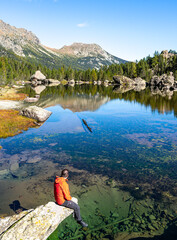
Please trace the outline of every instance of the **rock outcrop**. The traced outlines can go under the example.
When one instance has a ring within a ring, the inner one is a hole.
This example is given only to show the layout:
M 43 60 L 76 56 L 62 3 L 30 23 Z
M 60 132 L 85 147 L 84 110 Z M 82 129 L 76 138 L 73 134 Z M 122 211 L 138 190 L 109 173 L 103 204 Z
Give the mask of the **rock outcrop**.
M 134 88 L 136 91 L 140 91 L 145 89 L 146 85 L 146 81 L 139 77 L 132 79 L 124 76 L 116 75 L 117 76 L 113 76 L 113 79 L 117 86 L 118 85 L 125 86 L 122 88 L 126 89 L 127 88 L 129 90 Z
M 7 55 L 6 50 L 11 50 L 16 54 L 20 56 L 26 57 L 34 61 L 35 60 L 43 65 L 46 65 L 51 68 L 56 68 L 60 67 L 64 65 L 68 67 L 73 65 L 76 68 L 86 70 L 89 68 L 95 68 L 99 69 L 101 66 L 106 65 L 122 63 L 128 62 L 127 61 L 112 55 L 100 47 L 99 45 L 95 44 L 74 43 L 70 46 L 65 46 L 60 49 L 55 49 L 45 46 L 41 44 L 39 39 L 32 32 L 22 28 L 17 28 L 6 23 L 0 20 L 0 46 L 2 46 L 3 50 L 0 49 L 1 53 Z
M 133 79 L 135 84 L 135 85 L 142 86 L 146 86 L 146 81 L 139 77 Z
M 39 95 L 36 95 L 36 97 L 28 97 L 24 99 L 25 102 L 32 103 L 37 102 L 39 99 Z
M 73 213 L 73 210 L 60 206 L 53 202 L 50 202 L 45 205 L 42 205 L 36 208 L 35 210 L 33 209 L 21 212 L 20 214 L 0 219 L 0 239 L 3 240 L 21 240 L 19 239 L 28 240 L 44 240 L 48 238 L 51 234 L 66 217 Z M 76 198 L 72 198 L 73 201 L 77 203 L 77 199 Z
M 39 107 L 35 106 L 31 106 L 26 108 L 25 108 L 21 110 L 20 114 L 27 117 L 32 118 L 38 121 L 39 122 L 43 122 L 47 120 L 50 116 L 53 113 L 49 111 Z
M 0 43 L 5 49 L 9 49 L 13 51 L 16 54 L 24 57 L 25 55 L 24 50 L 27 45 L 37 45 L 37 47 L 40 43 L 39 39 L 30 31 L 25 30 L 27 29 L 21 28 L 17 28 L 6 23 L 1 20 L 0 21 Z
M 170 75 L 164 74 L 160 76 L 154 75 L 156 76 L 153 76 L 149 83 L 151 87 L 152 86 L 163 87 L 163 86 L 172 87 L 174 84 L 175 83 L 173 74 L 171 71 Z
M 54 84 L 59 85 L 60 83 L 60 81 L 56 79 L 45 79 L 47 80 L 49 84 Z
M 46 79 L 46 76 L 43 74 L 38 70 L 39 71 L 34 72 L 36 73 L 32 75 L 30 79 L 30 80 L 32 84 L 33 85 L 37 85 L 44 84 Z
M 168 52 L 168 50 L 163 50 L 161 53 L 161 56 L 162 54 L 163 58 L 168 59 L 174 56 L 175 54 Z
M 113 76 L 113 78 L 114 82 L 118 85 L 123 85 L 130 86 L 134 85 L 134 83 L 133 79 L 126 77 L 127 76 L 115 75 L 117 76 Z

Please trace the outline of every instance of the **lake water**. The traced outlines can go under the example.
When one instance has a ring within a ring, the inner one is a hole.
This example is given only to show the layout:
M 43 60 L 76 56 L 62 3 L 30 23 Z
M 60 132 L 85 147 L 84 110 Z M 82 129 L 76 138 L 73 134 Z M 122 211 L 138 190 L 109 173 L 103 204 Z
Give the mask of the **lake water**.
M 74 87 L 68 86 L 48 87 L 41 94 L 40 99 L 37 105 L 52 111 L 52 115 L 41 127 L 31 129 L 16 136 L 5 139 L 0 139 L 1 150 L 0 151 L 0 194 L 1 198 L 0 205 L 0 215 L 12 214 L 20 208 L 30 209 L 53 200 L 53 184 L 54 176 L 59 174 L 63 168 L 68 168 L 70 172 L 69 182 L 71 194 L 79 199 L 83 219 L 89 223 L 89 230 L 83 231 L 71 216 L 65 220 L 49 239 L 114 239 L 118 239 L 129 232 L 132 238 L 140 236 L 149 237 L 156 235 L 164 236 L 166 234 L 175 240 L 177 209 L 177 92 L 167 96 L 156 94 L 147 89 L 140 92 L 130 91 L 124 93 L 114 87 L 92 86 L 83 85 Z M 34 93 L 28 85 L 25 90 L 33 97 Z M 129 218 L 119 223 L 117 222 Z

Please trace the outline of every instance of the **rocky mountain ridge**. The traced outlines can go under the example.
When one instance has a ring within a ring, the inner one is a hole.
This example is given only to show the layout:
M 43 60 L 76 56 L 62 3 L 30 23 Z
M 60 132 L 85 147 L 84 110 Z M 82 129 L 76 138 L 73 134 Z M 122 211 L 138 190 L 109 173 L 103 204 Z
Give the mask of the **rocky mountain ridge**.
M 29 44 L 34 45 L 39 45 L 40 43 L 39 39 L 30 31 L 25 30 L 27 29 L 21 28 L 17 28 L 8 24 L 7 24 L 1 20 L 0 21 L 0 44 L 6 49 L 10 49 L 16 54 L 20 56 L 25 56 L 24 52 L 23 51 L 23 47 L 24 47 Z
M 29 61 L 34 62 L 40 63 L 52 68 L 55 67 L 59 67 L 63 65 L 70 66 L 79 69 L 95 68 L 99 69 L 102 65 L 109 65 L 115 63 L 119 63 L 126 62 L 125 60 L 121 59 L 110 54 L 101 48 L 99 45 L 95 44 L 73 43 L 71 46 L 65 46 L 60 49 L 55 49 L 42 45 L 36 35 L 31 32 L 23 28 L 17 28 L 6 23 L 0 20 L 0 44 L 4 49 L 0 53 L 1 57 L 4 50 L 9 50 L 19 56 L 27 58 Z

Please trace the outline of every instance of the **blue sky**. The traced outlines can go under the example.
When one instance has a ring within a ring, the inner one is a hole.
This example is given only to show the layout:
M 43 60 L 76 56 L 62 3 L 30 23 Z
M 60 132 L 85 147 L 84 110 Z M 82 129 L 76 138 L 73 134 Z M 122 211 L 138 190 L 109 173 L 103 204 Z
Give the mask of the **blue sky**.
M 47 46 L 55 48 L 60 48 L 64 45 L 69 45 L 75 42 L 92 43 L 96 43 L 109 52 L 114 55 L 124 59 L 134 61 L 153 54 L 155 50 L 161 51 L 167 49 L 177 50 L 177 0 L 89 0 L 0 0 L 0 19 L 11 25 L 18 27 L 22 27 L 35 33 L 42 43 Z

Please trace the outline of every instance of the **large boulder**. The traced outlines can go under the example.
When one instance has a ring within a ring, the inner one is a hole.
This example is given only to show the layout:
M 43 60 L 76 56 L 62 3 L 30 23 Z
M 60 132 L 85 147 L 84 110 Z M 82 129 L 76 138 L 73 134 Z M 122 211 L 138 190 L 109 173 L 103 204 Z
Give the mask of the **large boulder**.
M 26 102 L 31 103 L 37 102 L 39 99 L 39 97 L 27 97 L 23 100 Z
M 20 114 L 27 117 L 32 118 L 38 121 L 39 122 L 43 122 L 47 120 L 50 116 L 53 113 L 49 111 L 39 107 L 35 106 L 31 106 L 26 108 L 25 108 L 21 110 Z
M 146 81 L 139 77 L 135 78 L 134 79 L 134 84 L 137 85 L 142 86 L 146 86 Z
M 75 80 L 73 79 L 71 80 L 69 80 L 68 83 L 70 86 L 74 86 L 75 84 Z
M 113 75 L 113 79 L 116 84 L 119 85 L 131 86 L 134 85 L 134 80 L 131 79 L 127 77 L 119 75 L 115 75 L 114 77 Z
M 48 83 L 53 83 L 60 84 L 60 81 L 56 79 L 47 79 Z
M 73 213 L 73 210 L 60 206 L 53 202 L 50 202 L 45 205 L 42 205 L 36 208 L 35 210 L 33 209 L 26 211 L 21 212 L 19 215 L 16 215 L 0 219 L 0 239 L 3 240 L 18 240 L 22 239 L 27 240 L 46 240 L 51 234 L 58 226 L 61 222 L 71 214 Z M 77 199 L 76 198 L 72 198 L 72 202 L 73 201 L 77 203 Z
M 47 77 L 43 74 L 38 70 L 39 71 L 34 72 L 36 73 L 31 76 L 31 80 L 36 79 L 39 81 L 45 80 L 46 78 Z
M 156 76 L 151 77 L 153 78 L 151 79 L 149 84 L 152 86 L 156 86 L 160 87 L 162 86 L 166 86 L 170 87 L 174 85 L 174 83 L 175 83 L 173 74 L 171 71 L 170 75 L 164 74 L 160 76 L 154 75 Z

